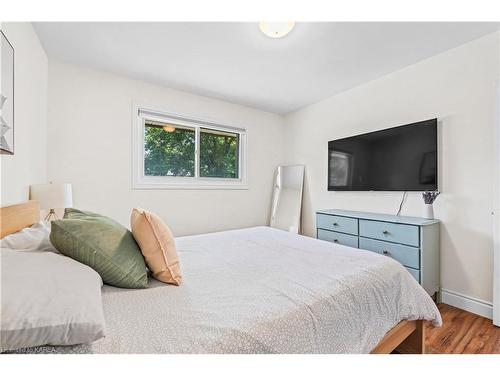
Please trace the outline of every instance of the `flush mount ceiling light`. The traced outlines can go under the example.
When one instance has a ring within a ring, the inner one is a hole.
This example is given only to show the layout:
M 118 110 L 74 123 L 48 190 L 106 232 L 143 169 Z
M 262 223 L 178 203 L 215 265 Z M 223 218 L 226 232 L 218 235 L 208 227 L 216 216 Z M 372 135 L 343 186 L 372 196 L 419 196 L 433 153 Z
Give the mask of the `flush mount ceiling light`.
M 163 130 L 170 133 L 174 132 L 177 129 L 172 125 L 165 125 L 164 127 L 163 125 Z
M 271 38 L 281 38 L 287 35 L 295 26 L 295 22 L 261 22 L 259 25 L 260 30 L 266 35 Z

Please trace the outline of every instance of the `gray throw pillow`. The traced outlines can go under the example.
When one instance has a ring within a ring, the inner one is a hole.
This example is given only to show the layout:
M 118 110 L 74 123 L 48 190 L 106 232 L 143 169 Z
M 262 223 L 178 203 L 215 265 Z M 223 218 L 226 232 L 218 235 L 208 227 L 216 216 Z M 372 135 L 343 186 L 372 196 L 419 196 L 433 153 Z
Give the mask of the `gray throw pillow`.
M 101 295 L 102 280 L 94 270 L 68 257 L 50 252 L 30 251 L 19 251 L 3 248 L 0 253 L 1 261 L 1 288 L 0 351 L 12 350 L 44 345 L 72 345 L 92 342 L 105 336 L 105 323 L 103 313 Z
M 114 286 L 124 288 L 146 288 L 148 283 L 147 270 L 143 256 L 131 232 L 115 221 L 107 217 L 90 212 L 82 211 L 75 209 L 66 209 L 64 219 L 53 221 L 50 238 L 51 242 L 59 252 L 89 266 L 99 273 L 105 283 Z

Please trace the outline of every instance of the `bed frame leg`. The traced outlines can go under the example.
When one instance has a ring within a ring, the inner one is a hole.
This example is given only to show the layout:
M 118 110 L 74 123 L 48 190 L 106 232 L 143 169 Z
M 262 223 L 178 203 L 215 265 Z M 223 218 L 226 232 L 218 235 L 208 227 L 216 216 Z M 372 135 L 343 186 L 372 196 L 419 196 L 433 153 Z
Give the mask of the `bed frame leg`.
M 425 325 L 423 320 L 417 320 L 416 323 L 416 328 L 395 350 L 402 354 L 425 354 Z

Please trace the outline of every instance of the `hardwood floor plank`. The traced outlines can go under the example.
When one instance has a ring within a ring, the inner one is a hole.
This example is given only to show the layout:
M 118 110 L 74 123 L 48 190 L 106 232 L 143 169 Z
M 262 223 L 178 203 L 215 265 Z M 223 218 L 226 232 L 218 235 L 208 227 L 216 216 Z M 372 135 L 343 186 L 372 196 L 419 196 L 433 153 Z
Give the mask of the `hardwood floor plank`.
M 434 327 L 430 324 L 427 325 L 426 334 L 426 347 L 428 353 L 445 354 L 480 354 L 500 354 L 500 328 L 493 325 L 491 320 L 445 304 L 439 304 L 438 306 L 443 318 L 443 327 Z

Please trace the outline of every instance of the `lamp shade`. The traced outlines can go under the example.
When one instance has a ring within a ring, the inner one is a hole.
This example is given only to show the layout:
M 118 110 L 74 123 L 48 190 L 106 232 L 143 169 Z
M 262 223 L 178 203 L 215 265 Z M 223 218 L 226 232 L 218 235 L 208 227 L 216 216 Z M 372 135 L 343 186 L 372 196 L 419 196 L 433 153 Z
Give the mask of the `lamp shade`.
M 30 186 L 30 199 L 38 201 L 42 210 L 46 210 L 72 207 L 72 188 L 71 184 L 66 183 L 62 184 L 39 184 Z

